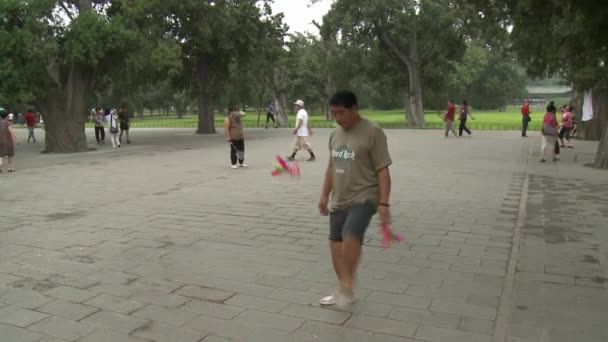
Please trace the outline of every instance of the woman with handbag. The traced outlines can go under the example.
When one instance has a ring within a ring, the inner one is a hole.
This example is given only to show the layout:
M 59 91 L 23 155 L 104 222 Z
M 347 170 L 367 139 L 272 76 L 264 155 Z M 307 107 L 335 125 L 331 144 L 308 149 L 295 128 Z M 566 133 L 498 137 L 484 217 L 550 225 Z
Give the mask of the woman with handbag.
M 549 148 L 551 152 L 553 162 L 558 160 L 556 157 L 554 147 L 557 141 L 558 129 L 558 125 L 556 115 L 556 108 L 550 104 L 547 108 L 547 112 L 544 117 L 543 121 L 542 136 L 541 158 L 540 162 L 546 162 L 545 155 L 547 148 Z
M 118 118 L 115 109 L 112 109 L 106 119 L 109 124 L 109 126 L 113 148 L 119 147 L 120 148 L 121 146 L 119 138 Z

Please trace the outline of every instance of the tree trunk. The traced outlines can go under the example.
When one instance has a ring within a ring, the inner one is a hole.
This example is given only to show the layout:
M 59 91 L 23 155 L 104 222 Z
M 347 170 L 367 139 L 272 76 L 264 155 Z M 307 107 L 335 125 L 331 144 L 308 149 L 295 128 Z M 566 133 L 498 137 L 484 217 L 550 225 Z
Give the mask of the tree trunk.
M 409 89 L 408 94 L 409 100 L 410 114 L 412 121 L 408 122 L 412 124 L 418 126 L 424 126 L 425 120 L 422 99 L 422 93 L 420 77 L 419 72 L 419 66 L 417 63 L 413 63 L 408 67 L 409 79 Z
M 85 103 L 85 99 L 93 78 L 92 73 L 76 65 L 72 65 L 69 69 L 66 84 L 57 84 L 47 91 L 46 98 L 39 100 L 45 125 L 45 142 L 46 152 L 53 153 L 65 153 L 84 152 L 89 150 L 87 144 L 85 132 L 85 122 L 88 114 Z M 59 79 L 52 77 L 56 81 Z
M 409 48 L 409 61 L 408 65 L 409 85 L 409 92 L 411 112 L 414 120 L 413 124 L 417 126 L 423 126 L 425 122 L 424 112 L 422 98 L 422 87 L 420 77 L 420 64 L 417 46 L 417 20 L 415 15 L 412 21 L 413 28 L 410 37 Z
M 279 72 L 275 69 L 270 77 L 270 81 L 276 113 L 275 120 L 277 120 L 282 127 L 288 126 L 288 118 L 285 105 L 287 103 L 284 90 L 281 84 Z
M 395 43 L 381 27 L 377 27 L 378 33 L 378 37 L 384 46 L 391 50 L 396 56 L 398 61 L 407 67 L 409 79 L 408 94 L 409 100 L 409 106 L 412 120 L 407 123 L 419 126 L 424 126 L 425 122 L 422 98 L 422 90 L 420 78 L 420 65 L 417 46 L 417 28 L 416 17 L 414 16 L 411 21 L 412 27 L 408 43 L 409 47 L 407 53 Z
M 593 98 L 594 104 L 594 119 L 590 121 L 596 120 L 594 123 L 596 132 L 601 137 L 593 166 L 597 168 L 608 169 L 608 89 L 594 89 L 594 94 Z
M 409 97 L 409 92 L 407 88 L 404 87 L 400 89 L 402 99 L 405 111 L 405 119 L 407 124 L 410 125 L 414 125 L 415 119 L 412 114 L 412 107 L 410 103 L 411 99 L 410 95 Z
M 199 117 L 197 133 L 200 134 L 211 134 L 216 133 L 214 118 L 214 114 L 212 111 L 210 87 L 209 66 L 205 61 L 201 61 L 198 66 L 197 74 L 199 87 L 198 102 L 198 115 Z
M 608 169 L 608 123 L 606 123 L 605 131 L 604 132 L 603 137 L 599 143 L 598 149 L 596 155 L 595 161 L 593 165 L 595 168 L 604 169 Z

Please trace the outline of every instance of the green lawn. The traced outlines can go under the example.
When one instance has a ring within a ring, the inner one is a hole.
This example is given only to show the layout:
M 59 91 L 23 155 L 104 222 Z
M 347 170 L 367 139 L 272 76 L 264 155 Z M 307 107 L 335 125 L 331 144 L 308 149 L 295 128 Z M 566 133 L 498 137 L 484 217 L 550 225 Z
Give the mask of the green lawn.
M 504 112 L 493 111 L 473 112 L 474 120 L 468 120 L 468 126 L 474 130 L 518 130 L 521 126 L 521 115 L 517 109 Z M 174 127 L 193 128 L 197 126 L 198 121 L 198 117 L 191 115 L 179 119 L 175 117 L 146 117 L 143 119 L 133 119 L 131 127 L 149 128 Z M 375 111 L 361 110 L 363 115 L 385 128 L 407 128 L 408 126 L 405 121 L 404 115 L 402 110 L 381 111 Z M 258 126 L 258 117 L 257 112 L 248 112 L 244 118 L 243 122 L 245 127 L 264 127 L 265 121 L 265 114 L 260 116 L 260 123 Z M 324 116 L 319 113 L 313 113 L 310 117 L 311 128 L 333 127 L 335 123 L 326 121 Z M 424 128 L 442 128 L 444 124 L 437 112 L 427 112 L 426 118 L 427 123 Z M 541 125 L 540 122 L 543 113 L 533 113 L 530 128 L 532 130 L 539 130 Z M 224 117 L 216 116 L 216 126 L 222 126 Z M 290 120 L 289 127 L 293 125 L 294 116 L 290 114 L 289 119 Z M 87 123 L 87 127 L 92 127 L 92 123 Z

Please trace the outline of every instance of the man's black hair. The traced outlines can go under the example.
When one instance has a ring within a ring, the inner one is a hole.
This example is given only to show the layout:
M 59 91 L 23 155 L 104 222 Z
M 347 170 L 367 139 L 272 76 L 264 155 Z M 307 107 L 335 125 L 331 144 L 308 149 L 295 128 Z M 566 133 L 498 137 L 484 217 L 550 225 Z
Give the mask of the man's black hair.
M 342 106 L 349 109 L 354 106 L 358 107 L 358 101 L 356 96 L 353 92 L 346 90 L 340 90 L 335 93 L 329 100 L 329 105 L 336 106 Z
M 6 111 L 0 111 L 0 118 L 4 119 L 8 117 L 9 113 Z

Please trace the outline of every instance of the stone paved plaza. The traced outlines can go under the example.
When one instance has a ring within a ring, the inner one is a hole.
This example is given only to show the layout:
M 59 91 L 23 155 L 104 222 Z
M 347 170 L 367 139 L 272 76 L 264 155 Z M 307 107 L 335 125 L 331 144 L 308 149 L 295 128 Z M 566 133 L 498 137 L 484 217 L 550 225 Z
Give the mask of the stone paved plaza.
M 336 341 L 377 342 L 542 342 L 608 341 L 608 173 L 582 166 L 592 160 L 597 142 L 576 142 L 576 148 L 563 151 L 559 163 L 538 163 L 540 139 L 536 131 L 527 139 L 519 137 L 519 132 L 474 132 L 472 138 L 444 138 L 438 130 L 386 130 L 394 163 L 392 201 L 394 229 L 404 233 L 410 242 L 385 250 L 380 247 L 375 221 L 368 231 L 354 305 L 343 308 L 321 308 L 317 301 L 336 287 L 327 246 L 328 218 L 318 215 L 317 202 L 326 161 L 329 130 L 316 130 L 312 140 L 319 157 L 315 162 L 301 162 L 302 178 L 270 177 L 271 161 L 276 154 L 286 155 L 292 139 L 289 129 L 247 129 L 247 169 L 229 169 L 228 148 L 221 134 L 203 137 L 183 129 L 133 130 L 133 144 L 114 150 L 107 143 L 96 151 L 75 155 L 41 155 L 42 143 L 17 145 L 17 173 L 0 175 L 0 342 L 68 341 L 95 342 L 151 341 L 182 342 L 332 342 Z M 26 132 L 19 129 L 20 140 L 25 141 Z M 43 131 L 37 131 L 39 141 L 43 141 Z

